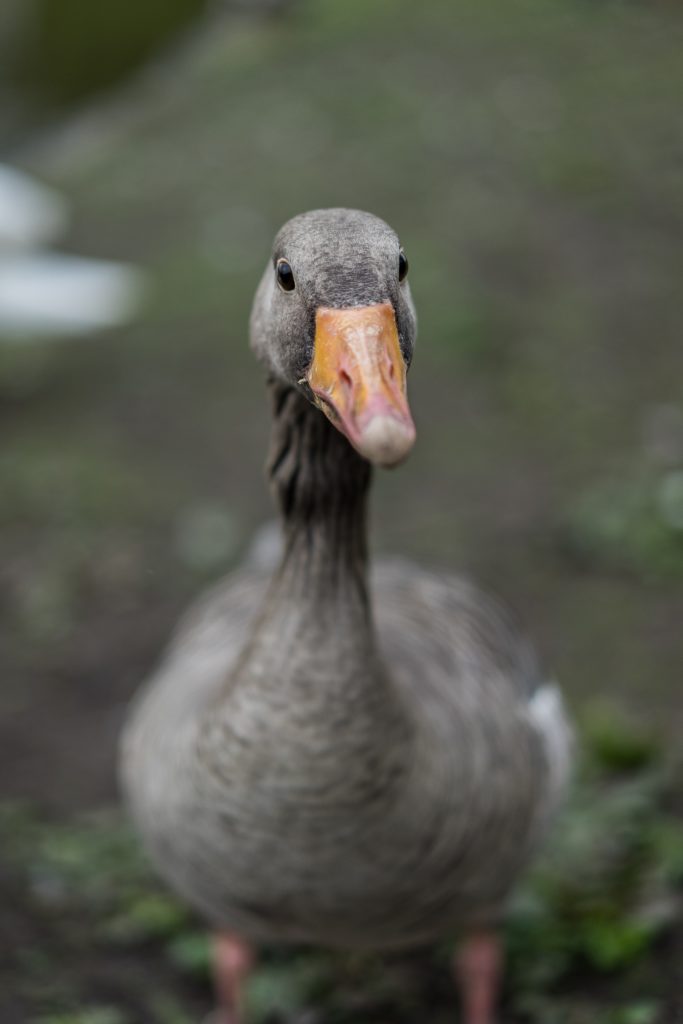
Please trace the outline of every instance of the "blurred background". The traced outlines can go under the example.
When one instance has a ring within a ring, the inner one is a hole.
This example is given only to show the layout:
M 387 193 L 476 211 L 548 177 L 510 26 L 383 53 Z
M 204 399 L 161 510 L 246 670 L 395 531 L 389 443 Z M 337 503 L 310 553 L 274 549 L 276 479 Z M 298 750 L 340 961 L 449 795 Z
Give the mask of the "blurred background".
M 202 927 L 153 881 L 117 806 L 114 750 L 126 703 L 158 655 L 180 611 L 200 588 L 239 562 L 257 525 L 273 515 L 262 472 L 269 418 L 261 374 L 247 348 L 247 320 L 253 292 L 280 224 L 301 210 L 336 204 L 372 210 L 397 228 L 408 256 L 421 331 L 410 383 L 419 443 L 404 469 L 375 477 L 373 546 L 469 573 L 506 600 L 529 626 L 550 672 L 561 679 L 580 726 L 584 753 L 577 791 L 554 850 L 520 894 L 511 918 L 506 1021 L 672 1024 L 683 1019 L 681 727 L 683 658 L 683 12 L 677 3 L 568 0 L 336 2 L 332 0 L 118 0 L 2 0 L 0 31 L 0 1015 L 1 1024 L 180 1024 L 199 1020 L 211 1004 Z M 252 1019 L 307 1023 L 454 1020 L 446 952 L 382 960 L 270 951 L 250 994 Z

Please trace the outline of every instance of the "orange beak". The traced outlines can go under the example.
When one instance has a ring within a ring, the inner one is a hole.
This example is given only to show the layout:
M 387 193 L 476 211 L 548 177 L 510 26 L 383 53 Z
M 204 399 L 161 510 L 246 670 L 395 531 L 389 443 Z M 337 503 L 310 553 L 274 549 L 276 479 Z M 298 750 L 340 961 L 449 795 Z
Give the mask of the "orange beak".
M 401 353 L 393 308 L 388 302 L 370 306 L 338 309 L 321 307 L 317 310 L 313 360 L 306 379 L 315 397 L 316 403 L 361 455 L 379 466 L 394 466 L 404 459 L 413 447 L 416 434 L 406 395 L 406 367 Z

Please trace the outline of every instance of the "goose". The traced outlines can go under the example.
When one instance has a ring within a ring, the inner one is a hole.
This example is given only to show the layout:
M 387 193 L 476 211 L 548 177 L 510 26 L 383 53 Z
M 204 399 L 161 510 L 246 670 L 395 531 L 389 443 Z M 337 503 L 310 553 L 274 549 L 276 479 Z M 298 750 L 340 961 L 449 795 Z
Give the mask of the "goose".
M 244 987 L 261 943 L 307 943 L 358 950 L 408 948 L 450 937 L 460 940 L 452 963 L 466 1024 L 492 1024 L 497 1008 L 504 959 L 498 929 L 511 889 L 544 835 L 568 785 L 572 737 L 559 689 L 541 674 L 532 648 L 497 602 L 461 579 L 396 559 L 367 566 L 366 509 L 372 466 L 394 467 L 407 456 L 417 438 L 405 388 L 417 330 L 406 256 L 394 231 L 376 215 L 348 209 L 324 209 L 297 215 L 280 230 L 256 293 L 250 321 L 251 347 L 266 370 L 273 424 L 266 471 L 282 520 L 282 552 L 275 570 L 247 565 L 203 596 L 182 622 L 163 661 L 134 702 L 122 739 L 121 782 L 136 826 L 160 874 L 209 921 L 215 932 L 214 968 L 221 1024 L 242 1024 Z

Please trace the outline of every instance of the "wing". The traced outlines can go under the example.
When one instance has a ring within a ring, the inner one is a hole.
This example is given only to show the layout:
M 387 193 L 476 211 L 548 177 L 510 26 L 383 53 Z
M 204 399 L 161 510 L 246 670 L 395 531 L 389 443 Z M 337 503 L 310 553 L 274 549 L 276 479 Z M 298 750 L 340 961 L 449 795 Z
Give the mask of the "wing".
M 504 606 L 462 577 L 428 571 L 404 561 L 380 562 L 373 576 L 377 620 L 385 656 L 401 676 L 419 681 L 421 697 L 426 675 L 430 675 L 436 688 L 446 686 L 452 691 L 463 688 L 462 701 L 487 702 L 502 696 L 506 701 L 509 715 L 523 718 L 538 741 L 544 772 L 534 831 L 541 835 L 564 797 L 570 780 L 574 741 L 559 687 L 544 676 L 532 645 Z

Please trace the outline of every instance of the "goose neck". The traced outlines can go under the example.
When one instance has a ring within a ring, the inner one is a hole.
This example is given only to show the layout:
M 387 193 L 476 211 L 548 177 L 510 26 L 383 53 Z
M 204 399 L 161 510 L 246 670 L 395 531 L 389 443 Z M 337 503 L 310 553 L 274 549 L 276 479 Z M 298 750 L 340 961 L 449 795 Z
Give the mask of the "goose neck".
M 294 390 L 280 385 L 272 385 L 273 425 L 267 471 L 283 519 L 285 546 L 284 556 L 275 584 L 293 596 L 307 596 L 320 612 L 340 599 L 357 608 L 368 618 L 369 613 L 367 586 L 367 500 L 372 470 L 320 411 Z

